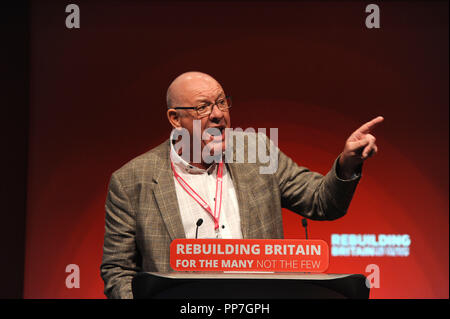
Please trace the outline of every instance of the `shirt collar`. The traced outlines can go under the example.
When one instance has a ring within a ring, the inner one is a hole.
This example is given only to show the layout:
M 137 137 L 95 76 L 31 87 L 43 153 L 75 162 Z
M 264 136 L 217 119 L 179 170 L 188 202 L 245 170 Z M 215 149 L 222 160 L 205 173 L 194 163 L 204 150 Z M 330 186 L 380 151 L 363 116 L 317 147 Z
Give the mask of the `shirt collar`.
M 206 169 L 199 168 L 195 166 L 192 165 L 183 159 L 176 151 L 174 147 L 173 140 L 173 133 L 172 131 L 170 138 L 170 156 L 171 160 L 175 167 L 176 167 L 182 171 L 191 174 L 202 174 L 206 173 L 210 174 L 213 173 L 218 163 L 214 163 L 211 165 Z

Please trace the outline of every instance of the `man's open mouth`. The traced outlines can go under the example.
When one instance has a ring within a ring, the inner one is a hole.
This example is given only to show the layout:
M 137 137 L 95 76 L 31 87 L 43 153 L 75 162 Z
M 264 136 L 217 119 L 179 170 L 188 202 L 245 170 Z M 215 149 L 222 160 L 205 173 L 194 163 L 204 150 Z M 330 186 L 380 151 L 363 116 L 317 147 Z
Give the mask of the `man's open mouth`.
M 210 127 L 206 129 L 205 128 L 204 136 L 206 139 L 206 141 L 213 142 L 223 142 L 223 141 L 225 138 L 225 126 L 218 126 L 214 127 Z

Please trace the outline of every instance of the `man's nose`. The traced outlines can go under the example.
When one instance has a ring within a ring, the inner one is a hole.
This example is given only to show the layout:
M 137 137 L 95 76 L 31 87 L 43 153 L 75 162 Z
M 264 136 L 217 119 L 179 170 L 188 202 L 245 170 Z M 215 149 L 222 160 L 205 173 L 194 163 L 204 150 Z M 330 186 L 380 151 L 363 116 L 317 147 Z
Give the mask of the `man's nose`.
M 218 106 L 214 104 L 212 107 L 211 113 L 210 115 L 210 119 L 214 119 L 215 118 L 220 119 L 224 117 L 223 111 L 220 110 Z

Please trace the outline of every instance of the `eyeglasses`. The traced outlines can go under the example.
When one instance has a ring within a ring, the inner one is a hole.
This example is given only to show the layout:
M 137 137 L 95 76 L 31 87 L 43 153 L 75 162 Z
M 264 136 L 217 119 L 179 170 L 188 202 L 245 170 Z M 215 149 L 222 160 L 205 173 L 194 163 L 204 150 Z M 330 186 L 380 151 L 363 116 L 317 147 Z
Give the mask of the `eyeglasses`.
M 232 104 L 231 96 L 226 96 L 228 97 L 218 99 L 215 103 L 205 102 L 195 107 L 167 107 L 170 109 L 191 109 L 196 111 L 199 118 L 202 118 L 208 116 L 212 113 L 214 106 L 217 106 L 221 111 L 225 112 L 229 110 L 231 108 Z

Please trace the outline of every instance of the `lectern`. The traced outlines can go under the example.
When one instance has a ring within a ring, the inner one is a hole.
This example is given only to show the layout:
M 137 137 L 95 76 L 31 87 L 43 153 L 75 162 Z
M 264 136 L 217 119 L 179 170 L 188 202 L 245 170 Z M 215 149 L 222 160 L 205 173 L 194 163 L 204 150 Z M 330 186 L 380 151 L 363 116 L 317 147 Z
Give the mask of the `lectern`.
M 282 299 L 368 299 L 370 290 L 366 285 L 366 277 L 360 274 L 284 273 L 216 272 L 172 272 L 168 273 L 144 272 L 136 275 L 132 281 L 132 289 L 134 298 L 139 299 L 151 298 L 160 299 Z

